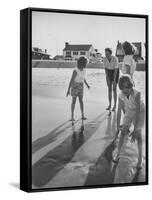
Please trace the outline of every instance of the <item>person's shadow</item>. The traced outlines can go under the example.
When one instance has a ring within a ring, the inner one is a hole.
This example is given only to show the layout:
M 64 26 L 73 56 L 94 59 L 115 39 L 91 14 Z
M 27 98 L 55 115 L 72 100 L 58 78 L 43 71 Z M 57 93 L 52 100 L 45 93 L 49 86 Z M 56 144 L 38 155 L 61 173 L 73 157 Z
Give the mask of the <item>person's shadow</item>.
M 109 144 L 99 158 L 95 164 L 95 165 L 90 167 L 88 176 L 84 185 L 99 185 L 112 184 L 114 179 L 116 169 L 117 165 L 113 166 L 113 161 L 112 163 L 113 156 L 112 158 L 112 153 L 115 148 L 115 143 L 113 142 Z
M 84 139 L 84 123 L 82 119 L 81 124 L 81 126 L 79 130 L 77 131 L 76 132 L 75 125 L 73 122 L 72 127 L 72 133 L 73 131 L 72 136 L 72 146 L 75 150 L 76 149 L 80 146 L 81 146 L 82 143 L 83 145 Z
M 100 156 L 97 161 L 94 165 L 90 167 L 89 173 L 85 183 L 85 185 L 99 185 L 112 184 L 114 180 L 116 168 L 117 168 L 117 164 L 114 165 L 113 162 L 113 152 L 116 147 L 114 139 L 115 133 L 116 115 L 116 113 L 114 113 L 113 118 L 111 117 L 107 119 L 107 127 L 105 131 L 105 135 L 104 140 L 107 141 L 108 145 L 106 143 L 106 147 L 104 151 Z
M 67 121 L 65 122 L 54 129 L 46 135 L 37 139 L 37 140 L 32 143 L 32 154 L 44 147 L 46 146 L 55 140 L 59 134 L 63 134 L 61 133 L 63 132 L 72 125 L 68 124 L 70 122 L 68 121 Z

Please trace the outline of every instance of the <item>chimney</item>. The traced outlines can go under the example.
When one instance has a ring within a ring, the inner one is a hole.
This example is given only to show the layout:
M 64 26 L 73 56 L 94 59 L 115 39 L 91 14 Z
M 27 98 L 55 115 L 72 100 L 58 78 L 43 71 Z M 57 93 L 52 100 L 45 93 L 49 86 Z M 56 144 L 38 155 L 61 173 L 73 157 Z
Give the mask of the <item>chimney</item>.
M 66 49 L 69 45 L 69 43 L 67 42 L 65 42 L 65 47 Z

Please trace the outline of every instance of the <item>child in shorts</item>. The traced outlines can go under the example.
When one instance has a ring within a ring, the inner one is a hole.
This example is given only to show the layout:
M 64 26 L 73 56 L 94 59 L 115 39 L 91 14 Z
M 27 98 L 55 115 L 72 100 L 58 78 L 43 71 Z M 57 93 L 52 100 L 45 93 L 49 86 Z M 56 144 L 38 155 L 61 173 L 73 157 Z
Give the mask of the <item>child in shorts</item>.
M 77 96 L 79 99 L 80 107 L 82 118 L 82 120 L 86 120 L 87 119 L 84 114 L 84 105 L 83 101 L 84 83 L 88 88 L 89 89 L 90 87 L 87 82 L 85 78 L 85 69 L 88 62 L 87 58 L 86 58 L 83 56 L 81 56 L 78 60 L 76 69 L 73 70 L 73 72 L 69 85 L 67 93 L 67 97 L 71 92 L 72 99 L 71 110 L 71 121 L 74 121 L 74 112 Z

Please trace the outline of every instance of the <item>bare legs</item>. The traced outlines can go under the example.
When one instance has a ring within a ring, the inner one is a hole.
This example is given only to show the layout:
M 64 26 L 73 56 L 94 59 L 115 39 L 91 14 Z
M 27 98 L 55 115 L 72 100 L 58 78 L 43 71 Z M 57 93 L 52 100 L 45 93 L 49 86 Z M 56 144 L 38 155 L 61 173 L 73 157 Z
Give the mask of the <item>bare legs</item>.
M 117 99 L 117 85 L 116 84 L 114 85 L 113 83 L 113 91 L 114 101 L 114 105 L 112 111 L 115 111 L 116 107 Z
M 84 107 L 83 100 L 83 96 L 79 96 L 80 109 L 81 111 L 82 119 L 84 120 L 88 119 L 84 116 Z
M 78 99 L 79 97 L 80 108 L 83 121 L 84 120 L 87 118 L 84 116 L 84 109 L 83 96 L 79 96 Z M 74 118 L 74 111 L 77 97 L 72 97 L 71 111 L 71 119 L 73 122 Z
M 71 110 L 71 121 L 74 121 L 74 111 L 76 102 L 76 98 L 78 97 L 72 97 Z
M 137 169 L 140 169 L 142 166 L 142 139 L 141 130 L 139 130 L 138 133 L 137 143 L 138 147 L 138 156 L 139 154 L 138 160 Z
M 115 111 L 116 107 L 117 99 L 117 85 L 115 85 L 112 83 L 108 83 L 108 94 L 109 106 L 105 109 L 110 110 L 111 108 L 112 94 L 112 89 L 113 89 L 114 103 L 114 105 L 112 111 Z
M 111 109 L 111 105 L 112 95 L 112 84 L 110 83 L 108 83 L 108 95 L 109 105 L 106 109 L 106 110 L 110 110 Z

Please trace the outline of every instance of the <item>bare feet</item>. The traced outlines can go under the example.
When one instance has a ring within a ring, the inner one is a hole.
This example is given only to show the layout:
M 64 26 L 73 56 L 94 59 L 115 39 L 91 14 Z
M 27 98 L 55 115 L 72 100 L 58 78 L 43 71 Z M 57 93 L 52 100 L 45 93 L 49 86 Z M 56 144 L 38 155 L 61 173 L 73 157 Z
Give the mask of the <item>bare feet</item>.
M 109 105 L 106 109 L 106 110 L 110 110 L 111 109 L 111 105 Z
M 114 105 L 112 109 L 112 112 L 114 112 L 116 108 L 116 105 Z
M 115 164 L 118 163 L 120 158 L 119 159 L 119 155 L 117 155 L 113 160 L 113 161 Z
M 70 117 L 72 118 L 68 121 L 73 121 L 71 122 L 75 121 L 74 117 Z
M 108 114 L 109 118 L 111 115 L 111 109 Z
M 141 170 L 142 168 L 142 163 L 138 163 L 136 167 L 137 170 Z
M 88 119 L 84 116 L 82 116 L 82 120 L 86 120 Z

